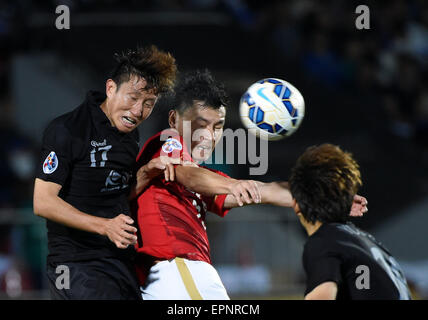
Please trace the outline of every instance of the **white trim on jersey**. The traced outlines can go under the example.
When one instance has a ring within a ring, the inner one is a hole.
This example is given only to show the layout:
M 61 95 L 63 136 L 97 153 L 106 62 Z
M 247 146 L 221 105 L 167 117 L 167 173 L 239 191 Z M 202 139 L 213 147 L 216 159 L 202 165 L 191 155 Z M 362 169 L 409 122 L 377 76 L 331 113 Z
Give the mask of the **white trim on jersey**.
M 210 264 L 202 261 L 196 261 L 180 258 L 162 261 L 151 267 L 145 286 L 140 287 L 142 294 L 143 300 L 228 300 L 230 299 L 218 274 L 214 267 Z

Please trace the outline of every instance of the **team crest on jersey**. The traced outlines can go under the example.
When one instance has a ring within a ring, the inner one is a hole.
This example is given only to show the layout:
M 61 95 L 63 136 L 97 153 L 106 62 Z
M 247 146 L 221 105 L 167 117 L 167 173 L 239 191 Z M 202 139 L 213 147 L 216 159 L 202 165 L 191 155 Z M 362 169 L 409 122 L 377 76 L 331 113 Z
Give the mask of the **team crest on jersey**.
M 56 153 L 53 151 L 52 150 L 45 160 L 43 164 L 43 172 L 46 174 L 50 174 L 54 172 L 57 169 L 58 165 L 58 159 Z
M 166 153 L 170 153 L 174 150 L 182 150 L 182 146 L 180 142 L 177 139 L 173 138 L 168 138 L 164 144 L 163 143 L 162 150 Z

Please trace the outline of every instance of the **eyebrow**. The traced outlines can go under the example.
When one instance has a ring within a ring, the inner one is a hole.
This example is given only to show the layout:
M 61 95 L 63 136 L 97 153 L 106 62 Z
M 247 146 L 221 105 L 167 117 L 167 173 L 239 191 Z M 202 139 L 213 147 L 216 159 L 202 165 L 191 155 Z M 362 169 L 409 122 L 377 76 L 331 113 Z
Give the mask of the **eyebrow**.
M 210 121 L 200 116 L 198 116 L 196 120 L 199 121 L 209 122 L 207 123 L 211 122 Z M 217 124 L 223 124 L 225 123 L 225 119 L 221 119 L 217 122 L 215 123 Z
M 142 93 L 142 92 L 134 90 L 131 91 L 127 93 L 130 94 L 135 94 L 140 96 Z M 148 98 L 144 100 L 147 101 L 154 101 L 152 102 L 156 101 L 157 98 Z
M 199 116 L 195 119 L 198 121 L 210 122 L 208 120 L 200 116 Z

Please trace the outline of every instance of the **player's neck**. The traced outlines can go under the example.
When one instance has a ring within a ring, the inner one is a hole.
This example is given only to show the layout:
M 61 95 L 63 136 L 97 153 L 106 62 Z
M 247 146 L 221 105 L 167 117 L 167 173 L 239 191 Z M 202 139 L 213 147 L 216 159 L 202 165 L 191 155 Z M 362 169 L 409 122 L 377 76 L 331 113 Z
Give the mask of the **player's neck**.
M 322 222 L 318 221 L 317 221 L 313 224 L 305 221 L 303 224 L 305 229 L 306 229 L 308 236 L 311 236 L 313 234 L 322 226 Z
M 107 98 L 100 106 L 101 109 L 109 120 L 112 126 L 114 126 L 114 124 L 110 116 L 109 111 L 107 105 Z

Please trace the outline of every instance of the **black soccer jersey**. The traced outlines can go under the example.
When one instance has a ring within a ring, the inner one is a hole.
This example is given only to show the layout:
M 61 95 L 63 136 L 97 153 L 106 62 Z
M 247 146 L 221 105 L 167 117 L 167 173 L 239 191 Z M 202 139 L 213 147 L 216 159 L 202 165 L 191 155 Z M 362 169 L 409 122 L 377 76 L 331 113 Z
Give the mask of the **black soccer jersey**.
M 305 245 L 303 256 L 303 264 L 307 277 L 305 295 L 324 282 L 333 281 L 338 285 L 337 300 L 359 300 L 383 299 L 392 300 L 399 299 L 406 300 L 411 298 L 406 281 L 399 265 L 384 246 L 371 235 L 357 228 L 351 223 L 344 224 L 338 223 L 324 223 L 316 232 L 309 237 Z
M 127 198 L 132 180 L 136 157 L 139 149 L 137 129 L 125 135 L 112 126 L 109 120 L 100 107 L 106 96 L 98 92 L 90 91 L 82 105 L 72 111 L 53 120 L 46 128 L 43 137 L 41 160 L 37 175 L 40 179 L 62 185 L 59 196 L 64 200 L 78 209 L 88 214 L 101 217 L 112 218 L 122 213 L 129 215 L 130 211 Z M 133 251 L 133 247 L 126 250 L 119 249 L 106 237 L 72 228 L 47 220 L 49 253 L 48 261 L 59 262 L 95 259 L 99 257 L 120 256 L 128 257 Z

